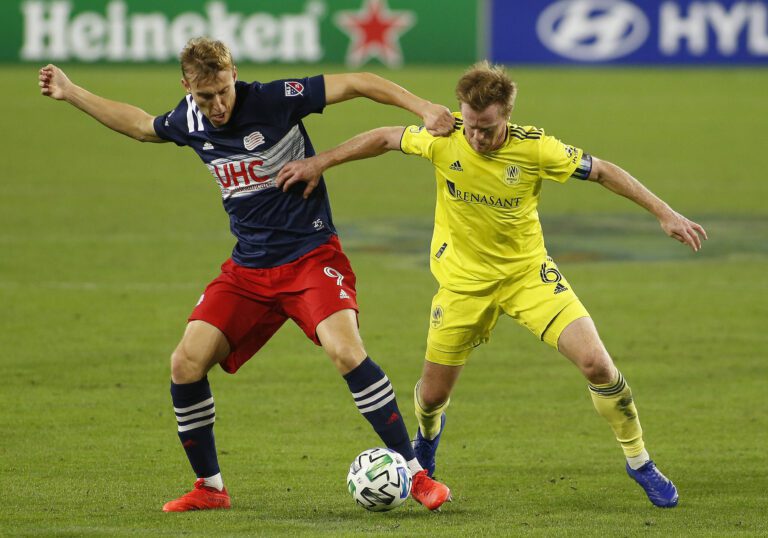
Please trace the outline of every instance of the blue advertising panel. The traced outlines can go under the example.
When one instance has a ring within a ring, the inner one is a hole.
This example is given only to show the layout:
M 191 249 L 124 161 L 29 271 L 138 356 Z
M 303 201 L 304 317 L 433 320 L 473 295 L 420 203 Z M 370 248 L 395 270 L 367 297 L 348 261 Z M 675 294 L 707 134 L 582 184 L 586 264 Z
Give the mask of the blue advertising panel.
M 491 35 L 488 54 L 494 62 L 505 63 L 602 64 L 768 64 L 768 0 L 548 0 L 526 1 L 492 0 L 490 12 Z

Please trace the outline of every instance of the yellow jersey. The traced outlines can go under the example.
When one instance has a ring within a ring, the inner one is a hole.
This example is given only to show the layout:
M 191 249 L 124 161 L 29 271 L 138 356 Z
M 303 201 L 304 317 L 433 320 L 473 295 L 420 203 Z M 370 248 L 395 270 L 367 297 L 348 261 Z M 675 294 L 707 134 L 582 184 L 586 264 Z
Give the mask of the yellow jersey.
M 437 197 L 430 260 L 431 271 L 441 286 L 457 291 L 477 291 L 493 285 L 546 256 L 542 232 L 537 209 L 542 180 L 552 180 L 563 183 L 572 175 L 586 180 L 591 162 L 583 162 L 583 150 L 565 144 L 536 127 L 508 124 L 505 142 L 500 148 L 487 154 L 477 153 L 465 138 L 461 115 L 456 113 L 456 129 L 447 137 L 432 136 L 422 127 L 413 125 L 405 128 L 400 147 L 404 153 L 418 155 L 431 161 L 435 168 Z

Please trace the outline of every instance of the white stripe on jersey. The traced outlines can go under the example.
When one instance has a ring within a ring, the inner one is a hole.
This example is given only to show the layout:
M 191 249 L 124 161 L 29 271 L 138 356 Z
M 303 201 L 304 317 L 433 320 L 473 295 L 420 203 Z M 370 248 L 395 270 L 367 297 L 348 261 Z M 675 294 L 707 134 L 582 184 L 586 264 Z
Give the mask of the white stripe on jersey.
M 195 130 L 194 121 L 194 116 L 192 107 L 193 105 L 193 100 L 192 96 L 188 94 L 186 97 L 186 100 L 188 104 L 187 109 L 187 119 L 188 129 L 190 133 Z
M 228 157 L 214 160 L 206 165 L 214 177 L 220 189 L 224 200 L 234 197 L 246 196 L 263 190 L 276 187 L 275 179 L 280 169 L 291 161 L 305 158 L 305 142 L 298 125 L 295 125 L 284 137 L 271 147 L 265 150 L 232 155 Z
M 187 111 L 187 123 L 189 132 L 199 131 L 203 131 L 204 127 L 201 112 L 197 106 L 191 94 L 187 94 L 186 99 L 188 104 Z M 197 120 L 197 128 L 195 128 L 195 117 Z
M 197 107 L 195 104 L 195 109 L 197 117 L 198 123 L 198 131 L 203 131 L 204 129 L 203 121 L 203 117 L 201 112 Z

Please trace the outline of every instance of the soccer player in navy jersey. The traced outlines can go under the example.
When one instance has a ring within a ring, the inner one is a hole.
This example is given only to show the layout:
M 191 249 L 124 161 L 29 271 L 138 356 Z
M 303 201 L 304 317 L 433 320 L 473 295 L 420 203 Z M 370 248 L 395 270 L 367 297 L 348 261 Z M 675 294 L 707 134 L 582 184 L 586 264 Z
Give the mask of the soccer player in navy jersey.
M 144 142 L 171 142 L 192 148 L 205 163 L 220 189 L 236 243 L 231 257 L 223 264 L 221 274 L 208 285 L 192 313 L 182 339 L 171 356 L 171 394 L 178 425 L 178 435 L 197 478 L 192 491 L 164 505 L 163 511 L 182 511 L 231 507 L 219 469 L 213 431 L 216 409 L 206 373 L 218 363 L 226 372 L 234 373 L 271 338 L 287 319 L 292 319 L 314 343 L 321 345 L 345 380 L 359 410 L 387 446 L 405 456 L 413 476 L 412 497 L 432 511 L 450 499 L 450 489 L 429 477 L 416 458 L 389 379 L 365 351 L 358 329 L 355 276 L 336 236 L 325 186 L 322 182 L 309 193 L 301 185 L 284 193 L 276 187 L 276 175 L 286 162 L 315 155 L 301 118 L 311 113 L 320 113 L 325 106 L 361 96 L 385 104 L 399 106 L 421 117 L 430 133 L 443 136 L 452 131 L 454 120 L 447 108 L 423 100 L 390 81 L 368 73 L 338 74 L 260 83 L 240 82 L 230 51 L 222 42 L 204 38 L 191 39 L 180 54 L 185 96 L 173 110 L 156 117 L 133 106 L 99 97 L 72 83 L 61 69 L 49 64 L 39 71 L 41 94 L 70 103 L 113 130 Z

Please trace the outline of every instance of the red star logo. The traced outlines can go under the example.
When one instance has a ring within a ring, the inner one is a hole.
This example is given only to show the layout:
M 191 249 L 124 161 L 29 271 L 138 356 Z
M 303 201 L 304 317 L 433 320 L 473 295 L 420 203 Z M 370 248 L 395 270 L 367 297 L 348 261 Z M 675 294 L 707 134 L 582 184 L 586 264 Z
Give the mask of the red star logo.
M 416 17 L 412 11 L 390 11 L 387 4 L 387 0 L 365 0 L 359 11 L 339 11 L 335 17 L 335 22 L 338 27 L 347 34 L 351 41 L 347 52 L 346 63 L 353 67 L 359 67 L 374 57 L 378 58 L 382 63 L 390 67 L 396 67 L 402 64 L 402 53 L 399 43 L 400 35 L 412 27 L 416 21 Z

